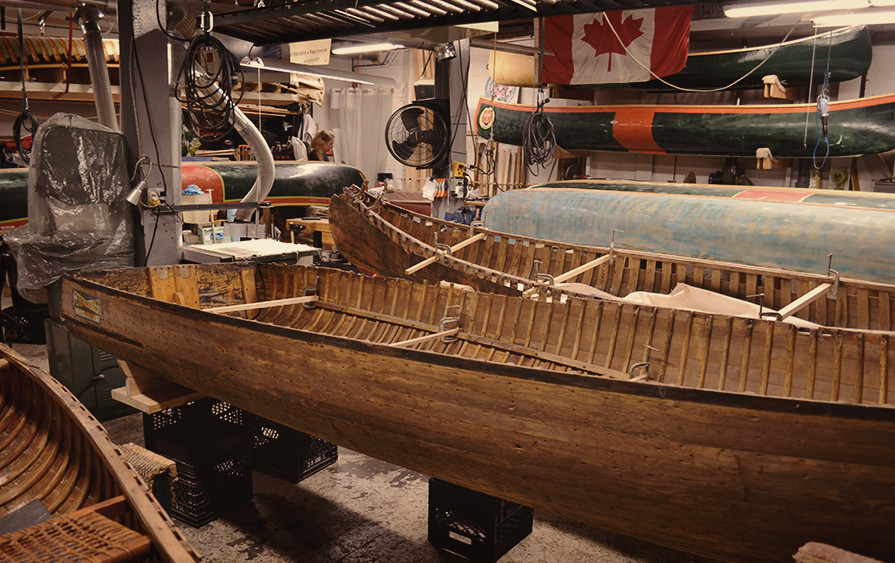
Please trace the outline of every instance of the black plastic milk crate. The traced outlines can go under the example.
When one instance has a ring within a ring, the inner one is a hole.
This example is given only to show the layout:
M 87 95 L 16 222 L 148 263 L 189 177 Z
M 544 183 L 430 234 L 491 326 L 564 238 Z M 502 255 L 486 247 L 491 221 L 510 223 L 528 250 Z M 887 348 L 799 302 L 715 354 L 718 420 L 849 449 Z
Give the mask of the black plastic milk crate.
M 266 419 L 253 414 L 251 423 L 253 439 L 252 464 L 254 469 L 291 482 L 296 483 L 333 464 L 338 458 L 338 449 L 337 445 Z
M 211 398 L 205 398 L 151 414 L 144 414 L 143 424 L 145 448 L 178 462 L 185 462 L 195 466 L 208 464 L 215 465 L 223 460 L 250 456 L 252 445 L 251 431 L 248 420 L 248 413 L 225 402 Z
M 428 541 L 434 545 L 470 559 L 492 562 L 496 561 L 530 533 L 533 525 L 533 509 L 528 507 L 468 489 L 430 477 L 429 482 L 428 517 Z
M 249 456 L 220 460 L 217 464 L 204 464 L 197 466 L 184 462 L 177 462 L 177 478 L 173 484 L 173 494 L 170 513 L 180 520 L 194 527 L 198 528 L 219 517 L 221 513 L 234 506 L 252 500 L 253 496 L 251 466 Z

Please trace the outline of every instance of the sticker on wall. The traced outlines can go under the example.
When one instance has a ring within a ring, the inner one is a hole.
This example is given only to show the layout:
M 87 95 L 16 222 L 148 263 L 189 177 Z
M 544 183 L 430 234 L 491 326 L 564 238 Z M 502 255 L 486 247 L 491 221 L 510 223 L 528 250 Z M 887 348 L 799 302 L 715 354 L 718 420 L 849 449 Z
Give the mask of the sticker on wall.
M 493 95 L 494 101 L 506 103 L 518 103 L 519 91 L 519 86 L 509 86 L 497 83 L 496 84 L 490 76 L 486 79 L 484 95 L 483 97 L 491 99 Z

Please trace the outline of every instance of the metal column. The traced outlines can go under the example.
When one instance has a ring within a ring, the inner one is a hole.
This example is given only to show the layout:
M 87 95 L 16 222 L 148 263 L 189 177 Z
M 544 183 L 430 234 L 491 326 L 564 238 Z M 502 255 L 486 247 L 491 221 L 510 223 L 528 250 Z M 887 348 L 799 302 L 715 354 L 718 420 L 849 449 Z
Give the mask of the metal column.
M 449 99 L 450 116 L 451 158 L 447 168 L 432 170 L 436 178 L 450 178 L 452 174 L 452 162 L 467 162 L 467 92 L 468 74 L 470 63 L 470 39 L 462 39 L 452 42 L 457 55 L 453 58 L 435 62 L 435 97 Z M 457 198 L 450 189 L 447 198 L 436 198 L 432 204 L 432 216 L 436 218 L 444 218 L 445 214 L 455 212 L 465 204 L 465 198 Z
M 118 4 L 119 34 L 121 58 L 121 127 L 134 158 L 145 155 L 151 159 L 152 166 L 149 172 L 147 192 L 158 196 L 172 206 L 180 204 L 181 124 L 180 104 L 174 97 L 172 49 L 164 32 L 159 29 L 157 11 L 164 23 L 167 3 L 163 0 L 121 0 Z M 155 206 L 141 207 L 143 229 L 138 241 L 136 263 L 150 265 L 175 264 L 180 261 L 182 250 L 181 232 L 182 224 L 177 214 L 162 203 Z

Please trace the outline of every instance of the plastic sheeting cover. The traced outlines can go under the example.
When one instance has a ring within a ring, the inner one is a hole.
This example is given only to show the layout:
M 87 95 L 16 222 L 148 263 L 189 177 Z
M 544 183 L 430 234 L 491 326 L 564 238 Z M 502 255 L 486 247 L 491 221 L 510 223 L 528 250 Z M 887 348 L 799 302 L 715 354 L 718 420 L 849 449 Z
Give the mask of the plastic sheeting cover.
M 45 287 L 68 272 L 91 269 L 103 269 L 132 266 L 134 262 L 135 209 L 123 198 L 130 187 L 126 143 L 121 134 L 76 115 L 60 113 L 53 116 L 42 125 L 35 136 L 28 179 L 28 224 L 16 229 L 6 237 L 19 269 L 18 290 L 29 301 L 42 304 L 47 301 Z

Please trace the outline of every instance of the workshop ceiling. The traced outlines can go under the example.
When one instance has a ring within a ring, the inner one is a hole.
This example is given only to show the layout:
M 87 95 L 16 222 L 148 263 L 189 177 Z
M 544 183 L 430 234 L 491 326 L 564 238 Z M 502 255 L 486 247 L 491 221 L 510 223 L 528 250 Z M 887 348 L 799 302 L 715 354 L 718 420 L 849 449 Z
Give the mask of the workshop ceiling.
M 215 27 L 219 32 L 260 45 L 281 43 L 371 33 L 382 34 L 386 32 L 497 21 L 530 19 L 538 17 L 579 13 L 696 4 L 700 3 L 677 0 L 386 0 L 302 0 L 294 2 L 267 2 L 264 7 L 229 10 L 215 15 Z M 221 4 L 214 7 L 214 11 L 224 8 Z

